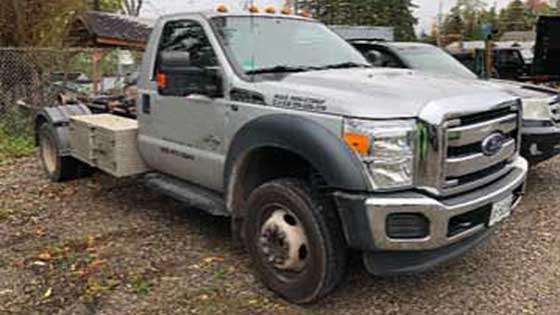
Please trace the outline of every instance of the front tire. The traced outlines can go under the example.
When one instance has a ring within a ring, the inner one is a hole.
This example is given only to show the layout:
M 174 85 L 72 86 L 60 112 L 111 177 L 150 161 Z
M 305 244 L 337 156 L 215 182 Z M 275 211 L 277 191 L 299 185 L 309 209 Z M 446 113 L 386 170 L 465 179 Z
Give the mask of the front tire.
M 58 142 L 53 129 L 49 124 L 45 123 L 39 127 L 39 155 L 45 172 L 51 181 L 56 182 L 62 182 L 85 177 L 91 175 L 93 171 L 91 167 L 73 157 L 61 156 Z
M 248 204 L 248 216 L 245 221 L 245 241 L 258 275 L 267 287 L 289 301 L 295 303 L 310 303 L 326 295 L 338 285 L 345 274 L 348 254 L 339 219 L 332 203 L 328 200 L 315 195 L 303 182 L 293 179 L 283 179 L 272 181 L 261 186 L 251 193 Z

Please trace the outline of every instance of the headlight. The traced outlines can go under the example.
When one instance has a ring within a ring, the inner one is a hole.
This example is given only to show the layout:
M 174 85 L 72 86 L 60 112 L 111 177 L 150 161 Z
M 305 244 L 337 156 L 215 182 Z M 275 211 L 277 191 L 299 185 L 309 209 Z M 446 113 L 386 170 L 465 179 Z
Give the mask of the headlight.
M 523 120 L 551 120 L 550 105 L 549 99 L 522 99 L 523 109 Z
M 346 142 L 360 157 L 365 164 L 369 172 L 375 189 L 380 190 L 386 190 L 411 187 L 414 182 L 414 175 L 415 153 L 417 127 L 415 120 L 402 120 L 376 121 L 353 119 L 346 119 L 344 129 L 344 138 Z

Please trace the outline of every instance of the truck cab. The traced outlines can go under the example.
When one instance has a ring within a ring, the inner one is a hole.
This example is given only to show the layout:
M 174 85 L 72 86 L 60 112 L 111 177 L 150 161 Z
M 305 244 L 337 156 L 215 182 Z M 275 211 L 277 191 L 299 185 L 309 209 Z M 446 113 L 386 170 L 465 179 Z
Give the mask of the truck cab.
M 523 194 L 528 165 L 520 155 L 521 106 L 519 98 L 477 81 L 456 80 L 417 73 L 409 70 L 375 68 L 356 50 L 322 24 L 310 18 L 269 11 L 265 13 L 227 12 L 222 7 L 219 11 L 168 15 L 157 22 L 146 50 L 140 76 L 138 109 L 138 151 L 148 170 L 145 179 L 148 186 L 215 214 L 231 217 L 233 237 L 246 246 L 257 274 L 267 287 L 291 302 L 306 303 L 317 300 L 334 289 L 344 277 L 350 250 L 359 252 L 368 271 L 375 275 L 397 275 L 424 271 L 463 254 L 486 238 L 496 226 L 509 217 Z M 38 118 L 39 139 L 51 129 L 63 135 L 63 124 L 41 125 L 48 113 Z

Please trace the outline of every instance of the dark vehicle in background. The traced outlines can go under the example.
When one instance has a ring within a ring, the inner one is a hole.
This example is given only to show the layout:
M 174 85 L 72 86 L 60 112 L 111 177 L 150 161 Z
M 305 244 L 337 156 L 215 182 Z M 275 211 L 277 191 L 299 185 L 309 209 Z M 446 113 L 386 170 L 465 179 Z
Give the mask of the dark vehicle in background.
M 509 80 L 525 82 L 533 79 L 532 75 L 533 73 L 532 67 L 533 57 L 532 48 L 523 47 L 522 45 L 514 44 L 499 45 L 495 44 L 493 49 L 492 58 L 493 61 L 491 77 L 505 80 Z M 480 77 L 486 76 L 485 65 L 485 51 L 483 42 L 477 42 L 480 47 L 472 48 L 454 48 L 448 49 L 449 53 L 469 69 Z
M 522 99 L 524 112 L 523 116 L 522 147 L 522 155 L 533 165 L 547 160 L 560 153 L 560 98 L 556 90 L 534 85 L 517 82 L 491 79 L 487 82 L 497 88 L 508 92 Z M 445 51 L 435 46 L 421 43 L 385 42 L 363 40 L 349 41 L 357 49 L 374 65 L 380 67 L 401 68 L 418 70 L 440 76 L 452 77 L 457 79 L 474 80 L 480 79 L 477 75 L 464 66 Z
M 535 55 L 534 70 L 536 75 L 548 77 L 553 81 L 560 81 L 560 16 L 543 16 L 539 18 L 537 26 L 537 42 L 535 48 Z

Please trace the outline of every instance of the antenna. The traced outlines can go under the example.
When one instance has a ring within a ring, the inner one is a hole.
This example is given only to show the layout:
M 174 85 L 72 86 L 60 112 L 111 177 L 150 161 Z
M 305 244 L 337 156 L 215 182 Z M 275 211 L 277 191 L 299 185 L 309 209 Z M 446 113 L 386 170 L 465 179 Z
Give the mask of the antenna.
M 438 47 L 441 47 L 442 45 L 441 34 L 443 15 L 443 1 L 441 0 L 439 0 L 439 4 L 437 22 L 437 43 Z

